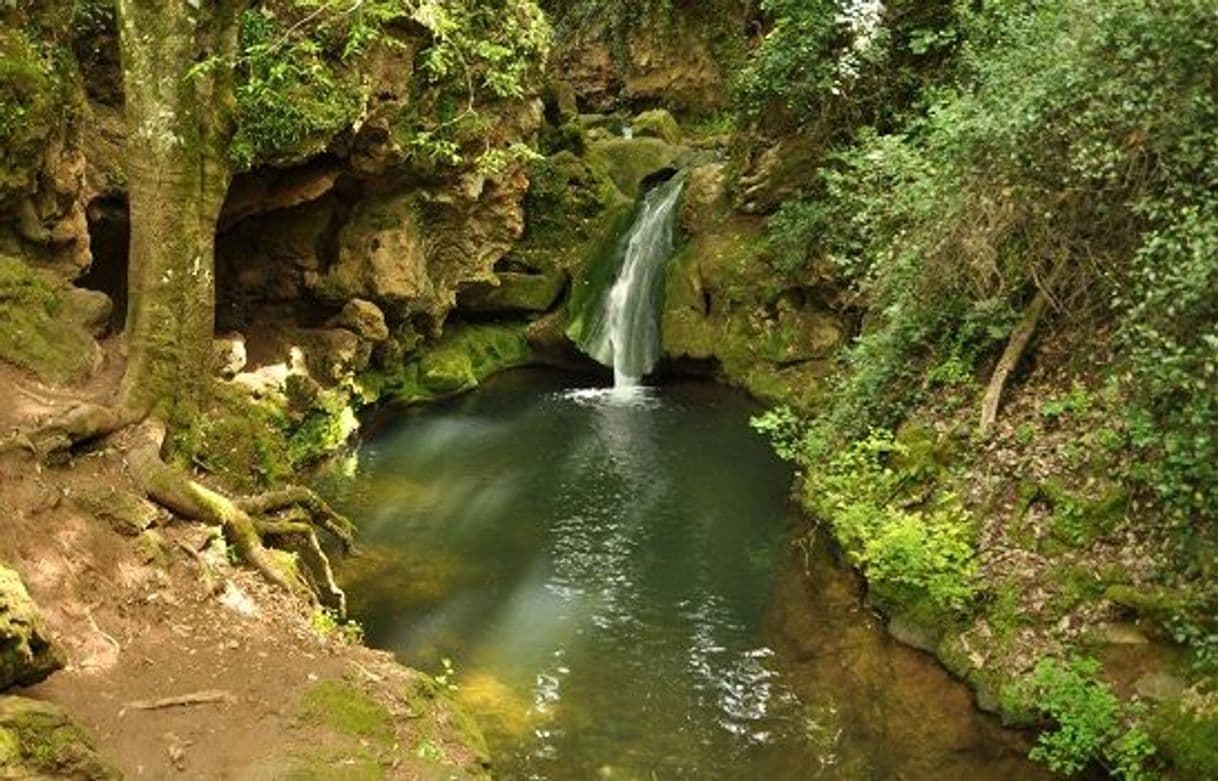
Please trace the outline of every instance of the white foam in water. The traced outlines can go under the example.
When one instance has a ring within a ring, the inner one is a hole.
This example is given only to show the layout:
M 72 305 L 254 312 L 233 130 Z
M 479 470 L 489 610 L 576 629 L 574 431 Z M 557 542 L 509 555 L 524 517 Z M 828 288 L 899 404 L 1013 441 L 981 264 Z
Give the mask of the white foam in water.
M 574 402 L 582 406 L 598 406 L 607 405 L 633 407 L 650 407 L 659 404 L 659 399 L 652 389 L 642 385 L 618 386 L 612 387 L 584 388 L 568 390 L 554 394 L 555 398 Z

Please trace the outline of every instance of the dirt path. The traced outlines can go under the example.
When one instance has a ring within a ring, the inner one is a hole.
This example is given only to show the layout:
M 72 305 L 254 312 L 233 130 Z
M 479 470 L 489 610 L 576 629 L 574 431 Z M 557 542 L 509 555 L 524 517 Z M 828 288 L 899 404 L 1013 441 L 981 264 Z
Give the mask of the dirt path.
M 234 779 L 315 778 L 469 778 L 481 774 L 486 757 L 465 721 L 430 678 L 396 665 L 389 656 L 345 641 L 338 632 L 324 630 L 310 607 L 269 588 L 252 572 L 229 564 L 220 545 L 208 545 L 218 530 L 178 521 L 138 498 L 124 460 L 121 436 L 58 467 L 40 466 L 22 453 L 0 457 L 0 559 L 20 573 L 70 659 L 67 668 L 21 694 L 59 704 L 96 735 L 102 754 L 128 778 Z M 0 432 L 23 426 L 70 401 L 70 396 L 1 364 Z M 140 708 L 141 702 L 201 693 L 216 701 L 154 709 Z M 106 371 L 81 394 L 103 399 L 118 372 Z

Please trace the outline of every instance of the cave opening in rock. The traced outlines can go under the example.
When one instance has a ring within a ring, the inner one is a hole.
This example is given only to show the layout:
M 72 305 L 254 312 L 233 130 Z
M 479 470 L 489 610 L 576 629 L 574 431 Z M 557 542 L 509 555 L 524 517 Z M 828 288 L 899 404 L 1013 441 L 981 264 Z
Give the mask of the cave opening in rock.
M 95 199 L 87 208 L 87 214 L 92 260 L 89 269 L 77 282 L 82 287 L 103 292 L 114 302 L 109 325 L 112 331 L 121 331 L 126 320 L 130 231 L 130 223 L 127 203 L 124 199 L 107 197 Z

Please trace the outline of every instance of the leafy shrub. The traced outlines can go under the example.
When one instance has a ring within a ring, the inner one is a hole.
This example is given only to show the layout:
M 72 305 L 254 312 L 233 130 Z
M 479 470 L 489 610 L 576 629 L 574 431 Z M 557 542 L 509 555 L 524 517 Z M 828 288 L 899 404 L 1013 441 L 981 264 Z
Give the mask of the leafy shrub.
M 809 429 L 790 408 L 780 407 L 752 420 L 754 428 L 770 436 L 779 455 L 800 465 L 804 473 L 803 504 L 825 524 L 852 562 L 860 568 L 880 597 L 903 605 L 927 599 L 937 608 L 949 612 L 967 610 L 976 592 L 976 569 L 973 520 L 954 495 L 942 491 L 917 508 L 901 507 L 902 497 L 928 475 L 918 467 L 891 468 L 890 459 L 908 453 L 907 447 L 886 430 L 877 430 L 835 451 L 831 443 L 821 438 L 817 429 Z
M 1125 726 L 1129 718 L 1110 686 L 1098 678 L 1101 668 L 1096 660 L 1081 657 L 1065 661 L 1048 658 L 1040 660 L 1030 676 L 1015 687 L 1014 698 L 1054 721 L 1054 728 L 1041 733 L 1029 757 L 1044 763 L 1054 772 L 1069 776 L 1078 774 L 1093 762 L 1101 762 L 1115 777 L 1129 781 L 1140 781 L 1154 777 L 1146 766 L 1155 751 L 1147 734 L 1136 724 Z

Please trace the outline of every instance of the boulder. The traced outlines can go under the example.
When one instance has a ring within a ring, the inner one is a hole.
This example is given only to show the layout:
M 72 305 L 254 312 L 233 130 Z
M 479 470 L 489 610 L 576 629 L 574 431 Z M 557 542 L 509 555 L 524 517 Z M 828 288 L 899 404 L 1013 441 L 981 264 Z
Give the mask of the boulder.
M 587 151 L 588 159 L 607 173 L 619 190 L 632 199 L 639 195 L 643 182 L 651 176 L 663 170 L 675 168 L 686 151 L 683 147 L 675 146 L 657 138 L 614 138 L 589 143 Z
M 74 723 L 62 709 L 49 703 L 9 696 L 0 698 L 0 779 L 66 779 L 72 781 L 118 781 L 122 776 L 98 756 L 93 740 L 85 731 Z
M 297 344 L 304 353 L 306 364 L 311 375 L 325 382 L 337 382 L 350 373 L 360 371 L 368 366 L 371 355 L 371 345 L 345 328 L 321 328 L 317 329 L 300 329 L 295 333 Z
M 676 145 L 682 143 L 682 132 L 677 122 L 670 112 L 664 109 L 654 109 L 642 113 L 636 116 L 631 123 L 634 136 L 640 138 L 646 137 L 653 138 L 658 138 L 669 144 Z
M 103 336 L 109 328 L 114 306 L 111 297 L 100 291 L 70 286 L 61 291 L 61 307 L 64 319 L 68 322 L 81 327 L 96 339 Z
M 63 293 L 69 289 L 49 275 L 39 273 L 22 259 L 0 255 L 0 359 L 32 371 L 45 381 L 71 384 L 84 380 L 99 368 L 103 357 L 100 348 L 84 327 L 65 315 Z
M 0 691 L 16 686 L 28 686 L 43 680 L 66 663 L 65 656 L 57 643 L 53 641 L 37 609 L 16 572 L 0 565 Z
M 213 340 L 213 367 L 220 376 L 226 379 L 232 379 L 246 367 L 248 359 L 244 336 L 240 334 L 233 334 L 218 337 Z
M 341 311 L 333 320 L 333 325 L 347 329 L 353 332 L 361 338 L 372 343 L 380 343 L 389 339 L 390 333 L 384 314 L 381 309 L 371 302 L 366 300 L 357 298 L 347 302 Z

